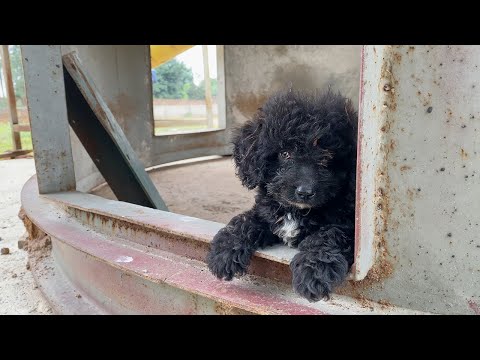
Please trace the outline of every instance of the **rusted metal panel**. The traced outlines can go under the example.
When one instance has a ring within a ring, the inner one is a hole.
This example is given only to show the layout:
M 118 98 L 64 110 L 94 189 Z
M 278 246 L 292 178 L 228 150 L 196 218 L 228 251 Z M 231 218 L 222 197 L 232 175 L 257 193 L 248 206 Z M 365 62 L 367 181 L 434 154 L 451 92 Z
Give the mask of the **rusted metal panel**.
M 310 303 L 294 294 L 290 285 L 262 277 L 249 275 L 231 282 L 222 282 L 210 273 L 205 263 L 175 252 L 176 245 L 159 249 L 143 244 L 149 235 L 151 241 L 163 242 L 168 232 L 171 237 L 180 233 L 194 242 L 209 242 L 212 234 L 221 224 L 210 222 L 105 199 L 76 192 L 57 194 L 40 197 L 35 191 L 35 176 L 27 182 L 22 192 L 22 202 L 27 218 L 51 238 L 52 252 L 45 255 L 53 260 L 48 278 L 39 272 L 36 276 L 43 281 L 42 291 L 55 290 L 53 284 L 58 272 L 69 283 L 49 296 L 52 303 L 68 302 L 70 312 L 141 314 L 246 314 L 366 314 L 400 314 L 413 313 L 408 310 L 378 304 L 361 302 L 334 294 L 332 301 L 326 302 Z M 288 259 L 279 259 L 273 252 L 267 255 L 257 253 L 253 261 L 262 256 L 288 269 Z M 120 219 L 135 224 L 133 233 L 124 226 L 114 225 Z M 153 221 L 165 232 L 152 234 Z M 78 293 L 87 302 L 79 303 L 72 298 Z M 104 219 L 118 206 L 117 213 L 110 219 Z M 66 307 L 57 306 L 60 312 Z M 150 217 L 156 212 L 156 219 Z M 67 288 L 73 289 L 69 294 Z
M 87 151 L 119 200 L 137 204 L 158 209 L 167 210 L 166 206 L 122 130 L 97 89 L 93 81 L 83 68 L 78 58 L 73 52 L 62 57 L 66 69 L 65 74 L 66 97 L 69 122 L 77 135 L 84 145 Z
M 30 120 L 36 170 L 38 177 L 38 186 L 41 194 L 62 191 L 75 190 L 76 186 L 66 106 L 61 54 L 59 45 L 21 45 L 22 57 L 29 116 Z
M 480 46 L 366 46 L 364 51 L 360 135 L 360 185 L 359 194 L 360 222 L 356 274 L 357 278 L 367 277 L 357 284 L 357 291 L 371 299 L 385 299 L 395 305 L 436 313 L 461 314 L 476 314 L 471 304 L 480 304 L 480 243 L 478 239 L 480 203 L 476 200 L 480 195 L 480 170 L 479 137 L 480 106 L 477 100 L 480 96 Z

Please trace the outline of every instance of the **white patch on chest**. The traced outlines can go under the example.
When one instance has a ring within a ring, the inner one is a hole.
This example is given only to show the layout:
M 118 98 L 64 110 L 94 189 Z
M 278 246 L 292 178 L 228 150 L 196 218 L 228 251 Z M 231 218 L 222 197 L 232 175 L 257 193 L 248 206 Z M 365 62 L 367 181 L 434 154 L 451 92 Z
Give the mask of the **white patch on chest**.
M 294 247 L 292 244 L 296 237 L 300 233 L 299 225 L 298 221 L 292 216 L 290 212 L 283 217 L 282 221 L 282 225 L 276 229 L 274 233 L 278 236 L 284 240 L 282 241 L 290 247 Z

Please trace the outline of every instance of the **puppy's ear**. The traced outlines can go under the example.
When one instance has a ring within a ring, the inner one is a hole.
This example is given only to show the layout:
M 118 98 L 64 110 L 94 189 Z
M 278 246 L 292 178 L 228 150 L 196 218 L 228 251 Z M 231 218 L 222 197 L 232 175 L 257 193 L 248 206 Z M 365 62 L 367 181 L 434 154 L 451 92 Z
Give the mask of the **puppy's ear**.
M 261 161 L 260 159 L 261 155 L 258 150 L 258 139 L 263 125 L 262 120 L 256 117 L 252 120 L 248 121 L 240 128 L 235 133 L 232 140 L 234 147 L 233 154 L 235 165 L 237 169 L 237 174 L 243 185 L 249 189 L 253 189 L 260 184 L 262 177 L 262 170 L 260 165 Z

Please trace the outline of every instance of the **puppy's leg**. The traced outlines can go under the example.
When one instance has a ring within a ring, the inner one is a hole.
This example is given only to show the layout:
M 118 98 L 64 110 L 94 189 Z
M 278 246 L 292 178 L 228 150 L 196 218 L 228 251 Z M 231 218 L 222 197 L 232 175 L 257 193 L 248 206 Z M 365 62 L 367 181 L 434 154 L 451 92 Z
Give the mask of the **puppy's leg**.
M 293 258 L 290 266 L 292 270 L 293 278 L 293 287 L 296 292 L 310 301 L 317 301 L 324 298 L 328 298 L 333 289 L 344 281 L 347 275 L 349 268 L 353 261 L 353 231 L 346 230 L 333 225 L 332 226 L 324 227 L 317 232 L 307 237 L 300 243 L 299 248 L 300 252 Z
M 210 271 L 220 279 L 231 280 L 236 275 L 241 275 L 245 274 L 253 254 L 258 248 L 275 243 L 279 240 L 270 231 L 266 223 L 262 222 L 256 214 L 254 210 L 250 210 L 242 214 L 235 216 L 226 227 L 222 228 L 215 236 L 212 242 L 210 251 L 207 256 L 207 263 Z

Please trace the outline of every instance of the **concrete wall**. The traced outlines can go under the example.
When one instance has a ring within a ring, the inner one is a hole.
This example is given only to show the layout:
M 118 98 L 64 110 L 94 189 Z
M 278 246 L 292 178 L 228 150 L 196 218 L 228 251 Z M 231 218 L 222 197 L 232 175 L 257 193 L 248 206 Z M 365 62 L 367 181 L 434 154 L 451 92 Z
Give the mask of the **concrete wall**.
M 376 260 L 364 283 L 357 284 L 355 291 L 375 300 L 383 299 L 395 305 L 412 309 L 447 314 L 480 314 L 480 242 L 478 234 L 480 227 L 480 137 L 480 106 L 478 101 L 480 94 L 480 46 L 367 46 L 365 51 L 360 122 L 360 139 L 361 181 L 358 187 L 358 204 L 359 233 L 357 248 L 364 259 L 370 255 Z
M 353 103 L 357 106 L 358 102 L 361 53 L 361 46 L 357 45 L 349 46 L 317 45 L 281 45 L 269 46 L 263 45 L 247 46 L 238 45 L 236 46 L 225 46 L 225 58 L 227 109 L 227 118 L 235 122 L 242 122 L 247 120 L 273 92 L 284 88 L 288 88 L 290 84 L 295 88 L 301 90 L 322 89 L 329 85 L 352 99 Z

